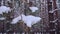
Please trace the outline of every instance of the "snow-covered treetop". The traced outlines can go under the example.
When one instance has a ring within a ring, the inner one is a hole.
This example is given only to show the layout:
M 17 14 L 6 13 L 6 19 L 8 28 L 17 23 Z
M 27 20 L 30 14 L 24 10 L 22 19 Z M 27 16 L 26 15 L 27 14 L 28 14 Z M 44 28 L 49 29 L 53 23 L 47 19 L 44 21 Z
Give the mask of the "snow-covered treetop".
M 3 14 L 3 12 L 7 13 L 12 10 L 9 8 L 11 7 L 2 6 L 0 6 L 0 14 Z
M 36 17 L 31 15 L 25 16 L 23 13 L 22 15 L 22 19 L 24 22 L 25 23 L 26 23 L 28 27 L 32 27 L 30 26 L 36 23 L 42 19 L 40 17 Z M 21 20 L 21 16 L 17 16 L 19 17 L 14 18 L 11 23 L 11 24 L 15 24 L 20 21 L 18 20 Z
M 32 12 L 36 12 L 34 11 L 38 10 L 38 8 L 33 6 L 31 7 L 29 7 Z

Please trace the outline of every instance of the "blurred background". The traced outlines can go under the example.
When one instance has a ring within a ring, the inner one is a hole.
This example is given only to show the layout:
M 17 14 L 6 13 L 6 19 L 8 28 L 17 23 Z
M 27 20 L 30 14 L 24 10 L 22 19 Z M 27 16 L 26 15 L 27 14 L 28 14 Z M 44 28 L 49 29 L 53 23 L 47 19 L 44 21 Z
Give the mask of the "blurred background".
M 60 34 L 60 0 L 0 0 L 0 34 Z

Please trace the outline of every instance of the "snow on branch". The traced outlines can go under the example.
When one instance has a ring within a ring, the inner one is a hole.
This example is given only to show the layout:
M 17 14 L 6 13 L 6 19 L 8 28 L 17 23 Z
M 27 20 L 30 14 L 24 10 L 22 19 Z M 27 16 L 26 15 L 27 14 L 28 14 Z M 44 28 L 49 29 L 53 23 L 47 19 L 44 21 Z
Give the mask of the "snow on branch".
M 5 20 L 6 18 L 5 17 L 1 17 L 0 20 Z
M 36 7 L 30 7 L 29 7 L 31 11 L 32 9 L 32 12 L 34 12 L 39 9 Z
M 31 25 L 36 23 L 42 19 L 40 17 L 36 17 L 31 15 L 26 16 L 22 14 L 22 22 L 23 20 L 25 24 L 26 22 L 27 26 L 31 27 Z M 20 21 L 18 20 L 21 20 L 21 16 L 17 16 L 19 17 L 14 18 L 11 23 L 11 24 L 15 24 Z
M 11 11 L 10 7 L 2 6 L 0 6 L 0 14 L 4 13 L 2 12 L 9 13 L 7 12 Z
M 60 10 L 60 8 L 58 9 L 54 9 L 56 10 L 49 11 L 49 13 L 53 13 L 58 10 Z

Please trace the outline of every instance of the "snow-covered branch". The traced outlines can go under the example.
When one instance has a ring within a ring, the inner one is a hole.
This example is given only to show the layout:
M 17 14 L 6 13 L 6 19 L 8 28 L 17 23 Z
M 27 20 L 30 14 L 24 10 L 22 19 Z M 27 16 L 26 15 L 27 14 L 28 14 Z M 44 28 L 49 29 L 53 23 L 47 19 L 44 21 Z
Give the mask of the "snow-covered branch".
M 31 25 L 36 23 L 42 19 L 40 17 L 36 17 L 31 15 L 25 16 L 23 13 L 22 16 L 22 22 L 23 20 L 25 24 L 26 22 L 27 26 L 31 27 Z M 14 18 L 11 23 L 11 24 L 15 24 L 20 21 L 18 20 L 21 20 L 21 16 L 17 16 L 19 17 Z
M 33 6 L 34 7 L 29 7 L 32 12 L 36 12 L 34 11 L 38 10 L 38 8 Z
M 1 17 L 0 20 L 5 20 L 6 18 L 5 17 Z
M 9 8 L 11 7 L 2 6 L 0 6 L 0 14 L 3 14 L 3 12 L 7 13 L 12 10 Z
M 55 11 L 60 10 L 60 9 L 56 9 L 48 12 L 50 13 L 54 13 Z

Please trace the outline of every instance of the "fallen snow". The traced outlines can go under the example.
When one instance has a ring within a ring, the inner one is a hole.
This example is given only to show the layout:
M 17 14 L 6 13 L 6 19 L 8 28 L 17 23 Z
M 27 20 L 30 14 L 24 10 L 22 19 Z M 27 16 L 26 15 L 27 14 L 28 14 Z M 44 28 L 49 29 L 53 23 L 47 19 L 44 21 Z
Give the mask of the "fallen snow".
M 28 7 L 33 11 L 31 12 L 34 12 L 39 9 L 36 7 Z
M 10 7 L 2 6 L 0 8 L 0 14 L 4 13 L 2 12 L 8 13 L 10 10 L 11 12 Z
M 22 14 L 22 20 L 25 21 L 23 22 L 27 24 L 27 26 L 32 27 L 30 26 L 36 23 L 42 19 L 40 17 L 36 17 L 31 15 L 26 16 Z M 14 18 L 11 23 L 12 24 L 16 24 L 20 19 L 21 21 L 21 16 L 17 16 L 19 17 Z

